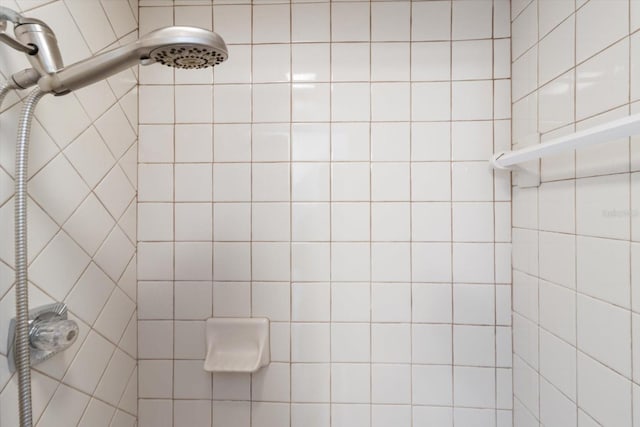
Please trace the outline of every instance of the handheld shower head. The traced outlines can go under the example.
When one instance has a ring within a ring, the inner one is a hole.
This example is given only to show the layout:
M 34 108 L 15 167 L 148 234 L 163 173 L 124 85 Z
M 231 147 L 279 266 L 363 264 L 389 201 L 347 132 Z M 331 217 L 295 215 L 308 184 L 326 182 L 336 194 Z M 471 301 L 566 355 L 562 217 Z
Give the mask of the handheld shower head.
M 59 95 L 63 95 L 72 91 L 104 79 L 137 63 L 147 65 L 157 62 L 171 67 L 187 69 L 196 69 L 216 66 L 228 58 L 228 53 L 226 45 L 223 39 L 215 33 L 201 28 L 176 26 L 163 28 L 152 32 L 132 43 L 92 57 L 63 68 L 54 73 L 43 75 L 37 83 L 41 90 Z

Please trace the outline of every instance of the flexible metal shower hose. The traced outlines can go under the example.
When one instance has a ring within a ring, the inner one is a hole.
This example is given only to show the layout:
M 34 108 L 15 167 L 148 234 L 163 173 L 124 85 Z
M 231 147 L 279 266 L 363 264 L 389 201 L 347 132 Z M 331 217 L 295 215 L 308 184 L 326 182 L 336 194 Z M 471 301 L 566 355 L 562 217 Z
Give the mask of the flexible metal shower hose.
M 8 93 L 13 88 L 9 81 L 5 81 L 7 82 L 0 83 L 0 108 L 4 99 Z
M 15 180 L 15 270 L 16 282 L 15 286 L 16 298 L 16 338 L 15 349 L 19 391 L 19 397 L 20 427 L 33 427 L 32 415 L 30 361 L 29 326 L 28 288 L 27 269 L 27 188 L 28 166 L 28 154 L 31 124 L 35 108 L 38 102 L 46 93 L 35 88 L 26 99 L 22 111 L 19 124 L 16 151 Z

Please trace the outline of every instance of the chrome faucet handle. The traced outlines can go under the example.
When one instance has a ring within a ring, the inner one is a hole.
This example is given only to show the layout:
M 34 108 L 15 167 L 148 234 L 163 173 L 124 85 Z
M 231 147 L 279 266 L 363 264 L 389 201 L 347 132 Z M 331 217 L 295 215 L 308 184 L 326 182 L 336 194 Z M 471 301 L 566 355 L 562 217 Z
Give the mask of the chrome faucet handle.
M 74 320 L 68 319 L 67 306 L 63 303 L 54 303 L 29 310 L 29 327 L 30 361 L 31 366 L 41 363 L 73 345 L 79 334 L 78 324 Z M 15 372 L 15 352 L 16 318 L 10 321 L 8 339 L 8 359 L 10 372 Z
M 16 50 L 26 53 L 29 55 L 35 55 L 38 51 L 38 46 L 31 44 L 24 44 L 8 35 L 6 32 L 7 26 L 7 20 L 0 20 L 0 41 Z

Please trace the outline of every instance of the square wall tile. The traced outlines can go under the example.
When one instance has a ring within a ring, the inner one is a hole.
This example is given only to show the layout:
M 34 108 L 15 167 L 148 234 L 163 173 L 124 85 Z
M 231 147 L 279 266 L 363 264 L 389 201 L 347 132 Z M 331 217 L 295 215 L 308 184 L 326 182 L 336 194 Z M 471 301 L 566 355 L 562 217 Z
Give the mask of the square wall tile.
M 453 288 L 453 319 L 456 324 L 490 325 L 495 323 L 495 290 L 493 285 L 485 285 L 455 284 Z
M 293 203 L 291 209 L 291 213 L 292 241 L 329 241 L 330 231 L 331 216 L 329 203 Z
M 292 25 L 292 42 L 326 42 L 330 40 L 330 8 L 328 4 L 310 4 L 300 3 L 291 5 Z
M 328 43 L 321 43 L 317 44 L 309 44 L 293 45 L 291 49 L 292 74 L 291 79 L 295 82 L 301 82 L 316 81 L 325 82 L 330 80 L 331 70 L 331 61 L 329 60 L 332 45 Z
M 292 402 L 328 403 L 330 394 L 330 364 L 307 364 L 297 363 L 292 365 L 291 370 L 291 398 Z M 314 387 L 308 387 L 309 384 L 314 384 Z
M 289 122 L 291 111 L 291 89 L 289 85 L 285 84 L 261 84 L 253 86 L 253 121 L 258 122 Z
M 371 206 L 371 226 L 372 234 L 371 239 L 374 241 L 410 241 L 411 215 L 410 205 L 407 203 L 373 203 Z
M 627 35 L 629 30 L 629 6 L 623 2 L 610 3 L 600 0 L 598 0 L 587 5 L 576 12 L 576 58 L 578 62 L 581 62 Z M 603 13 L 607 13 L 607 20 L 602 19 Z
M 252 220 L 251 226 L 252 240 L 257 241 L 287 241 L 290 237 L 289 225 L 290 221 L 289 217 L 290 213 L 290 208 L 288 204 L 284 203 L 257 203 L 252 206 L 251 212 Z
M 237 282 L 215 282 L 213 289 L 213 316 L 218 317 L 246 317 L 250 316 L 251 308 L 251 300 L 249 283 Z
M 414 41 L 411 45 L 411 78 L 415 81 L 446 81 L 450 79 L 451 75 L 451 46 L 450 42 L 418 42 Z M 413 4 L 414 14 L 414 20 L 416 19 L 415 15 L 415 11 L 419 8 L 433 4 L 436 5 L 447 4 L 443 2 L 425 3 Z
M 291 134 L 290 127 L 286 124 L 252 124 L 251 142 L 252 150 L 251 154 L 253 162 L 288 161 L 290 158 L 290 144 Z
M 415 363 L 428 364 L 452 364 L 452 328 L 448 325 L 437 325 L 417 324 L 412 326 L 412 337 L 413 342 L 412 353 L 412 358 Z
M 479 326 L 457 325 L 453 329 L 453 341 L 454 365 L 477 366 L 491 366 L 495 365 L 495 331 L 493 326 Z
M 252 79 L 252 54 L 251 45 L 228 45 L 229 54 L 233 59 L 233 61 L 226 61 L 225 66 L 216 68 L 214 72 L 214 83 L 219 84 L 226 84 L 230 83 L 241 84 L 251 83 Z M 226 41 L 227 36 L 231 32 L 224 32 Z M 219 26 L 215 28 L 219 32 Z M 214 109 L 216 104 L 214 98 Z M 221 86 L 216 86 L 217 90 Z M 238 6 L 242 8 L 246 6 Z M 233 22 L 233 18 L 229 22 Z M 248 37 L 252 36 L 249 33 Z
M 371 174 L 372 200 L 377 201 L 404 201 L 409 200 L 410 194 L 410 168 L 408 164 L 404 163 L 376 163 L 371 166 Z
M 251 22 L 251 5 L 237 4 L 218 4 L 213 6 L 213 25 L 217 33 L 224 34 L 225 41 L 230 44 L 241 43 L 250 43 L 252 35 Z
M 219 123 L 247 123 L 251 121 L 251 106 L 252 86 L 238 84 L 236 85 L 218 85 L 215 87 L 214 108 L 214 122 Z
M 492 25 L 491 27 L 493 4 L 489 1 L 457 0 L 452 2 L 452 35 L 454 40 L 490 38 L 492 35 Z
M 295 122 L 311 122 L 328 121 L 330 118 L 330 85 L 327 83 L 295 83 L 292 88 L 292 120 Z
M 348 122 L 369 121 L 370 117 L 369 108 L 370 110 L 370 85 L 367 83 L 334 83 L 332 86 L 332 95 L 331 99 L 332 105 L 332 121 L 343 122 Z
M 576 69 L 576 119 L 583 119 L 621 105 L 627 102 L 629 95 L 629 81 L 628 77 L 629 71 L 629 41 L 624 39 L 581 64 Z M 591 76 L 599 76 L 593 82 Z M 591 82 L 587 85 L 582 84 L 587 81 Z
M 180 85 L 175 87 L 175 106 L 176 122 L 183 123 L 210 123 L 213 118 L 213 89 L 211 86 L 199 85 Z
M 472 120 L 489 119 L 493 118 L 493 82 L 489 80 L 485 81 L 457 82 L 452 82 L 452 98 L 451 102 L 452 108 L 452 120 Z
M 370 37 L 370 5 L 367 3 L 357 3 L 338 3 L 331 8 L 331 29 L 332 41 L 369 41 Z
M 321 284 L 309 283 L 292 284 L 292 321 L 317 322 L 327 322 L 330 318 L 330 287 L 328 283 Z
M 450 40 L 451 36 L 451 3 L 447 1 L 441 2 L 420 2 L 412 5 L 412 41 Z
M 493 173 L 484 162 L 457 162 L 452 164 L 452 197 L 454 201 L 476 201 L 491 200 L 493 192 Z
M 493 74 L 492 51 L 493 45 L 491 40 L 480 40 L 478 41 L 456 41 L 452 43 L 452 78 L 455 80 L 487 79 L 492 78 Z
M 423 366 L 414 366 L 412 372 L 414 402 L 425 405 L 451 405 L 453 398 L 452 382 L 453 372 L 451 366 L 446 366 L 427 365 Z
M 332 165 L 332 201 L 368 201 L 370 198 L 370 182 L 371 166 L 367 163 L 336 163 Z
M 291 51 L 289 45 L 277 44 L 264 44 L 262 45 L 255 45 L 252 50 L 253 58 L 252 57 L 253 71 L 252 75 L 254 83 L 265 83 L 286 82 L 290 80 L 290 65 Z
M 473 367 L 454 367 L 454 400 L 455 404 L 482 407 L 492 407 L 495 403 L 495 369 L 491 368 Z
M 298 202 L 311 202 L 328 201 L 330 198 L 330 167 L 328 163 L 293 163 L 291 168 L 292 180 L 292 200 Z
M 371 5 L 371 39 L 377 41 L 406 41 L 410 39 L 410 24 L 411 6 L 410 2 L 379 2 Z
M 371 48 L 369 43 L 333 43 L 331 46 L 331 76 L 333 81 L 368 81 L 370 78 L 371 56 Z M 333 9 L 342 7 L 337 3 Z
M 371 87 L 371 117 L 373 121 L 404 121 L 409 120 L 410 114 L 410 85 L 407 83 L 373 83 Z
M 331 314 L 333 322 L 368 322 L 370 319 L 370 286 L 365 283 L 333 283 L 331 293 Z
M 411 118 L 414 121 L 446 121 L 451 119 L 451 82 L 429 82 L 427 83 L 412 83 L 412 92 L 411 97 L 412 101 Z
M 376 403 L 399 404 L 409 404 L 411 397 L 411 367 L 408 365 L 392 365 L 374 364 L 372 367 L 372 402 Z
M 411 288 L 409 284 L 403 283 L 397 283 L 379 284 L 377 283 L 372 285 L 371 290 L 372 294 L 371 297 L 372 312 L 371 317 L 373 322 L 410 322 L 411 318 Z
M 174 98 L 174 88 L 171 86 L 140 86 L 139 93 L 140 110 L 142 113 L 139 118 L 140 123 L 169 123 L 173 122 L 174 116 L 174 105 L 168 101 Z
M 365 364 L 333 364 L 331 371 L 331 384 L 333 401 L 347 403 L 351 402 L 358 403 L 368 403 L 370 399 L 370 387 L 371 375 L 369 365 Z
M 328 362 L 330 357 L 330 327 L 328 323 L 293 323 L 291 329 L 292 361 L 304 363 L 321 362 Z
M 371 328 L 372 338 L 372 363 L 407 363 L 411 361 L 411 329 L 409 324 L 372 324 Z
M 195 163 L 200 161 L 213 159 L 213 145 L 212 126 L 203 124 L 181 124 L 175 126 L 175 161 L 182 163 Z
M 271 4 L 260 4 L 253 6 L 253 43 L 276 43 L 289 42 L 291 37 L 290 30 L 290 9 L 289 5 Z
M 340 323 L 334 322 L 331 326 L 331 362 L 347 362 L 351 363 L 358 362 L 369 362 L 371 355 L 371 326 L 367 323 Z
M 541 40 L 539 45 L 540 65 L 540 83 L 546 83 L 574 66 L 575 40 L 575 20 L 570 18 L 554 29 L 551 33 Z M 548 7 L 546 3 L 553 3 L 545 1 L 540 7 L 541 12 L 544 7 Z M 558 2 L 562 4 L 567 2 Z
M 405 81 L 409 80 L 410 70 L 410 43 L 372 43 L 371 48 L 371 79 L 375 81 Z
M 344 243 L 332 243 L 331 248 L 332 253 L 331 260 L 331 277 L 333 281 L 358 282 L 370 280 L 371 274 L 371 250 L 369 242 L 357 243 L 346 242 Z

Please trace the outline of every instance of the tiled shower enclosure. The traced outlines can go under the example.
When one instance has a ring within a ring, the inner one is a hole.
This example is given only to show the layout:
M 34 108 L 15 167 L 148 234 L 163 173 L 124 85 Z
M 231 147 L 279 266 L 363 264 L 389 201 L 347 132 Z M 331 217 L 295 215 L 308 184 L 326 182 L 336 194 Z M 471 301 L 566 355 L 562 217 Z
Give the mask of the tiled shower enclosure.
M 229 44 L 230 60 L 217 68 L 196 73 L 157 67 L 140 69 L 140 128 L 138 215 L 139 388 L 140 426 L 303 427 L 507 426 L 511 423 L 510 238 L 510 178 L 491 172 L 486 161 L 493 151 L 510 145 L 510 42 L 509 1 L 452 1 L 332 2 L 173 2 L 141 2 L 140 33 L 168 25 L 196 25 L 217 31 Z M 270 317 L 272 364 L 254 375 L 204 373 L 204 319 L 211 317 Z

